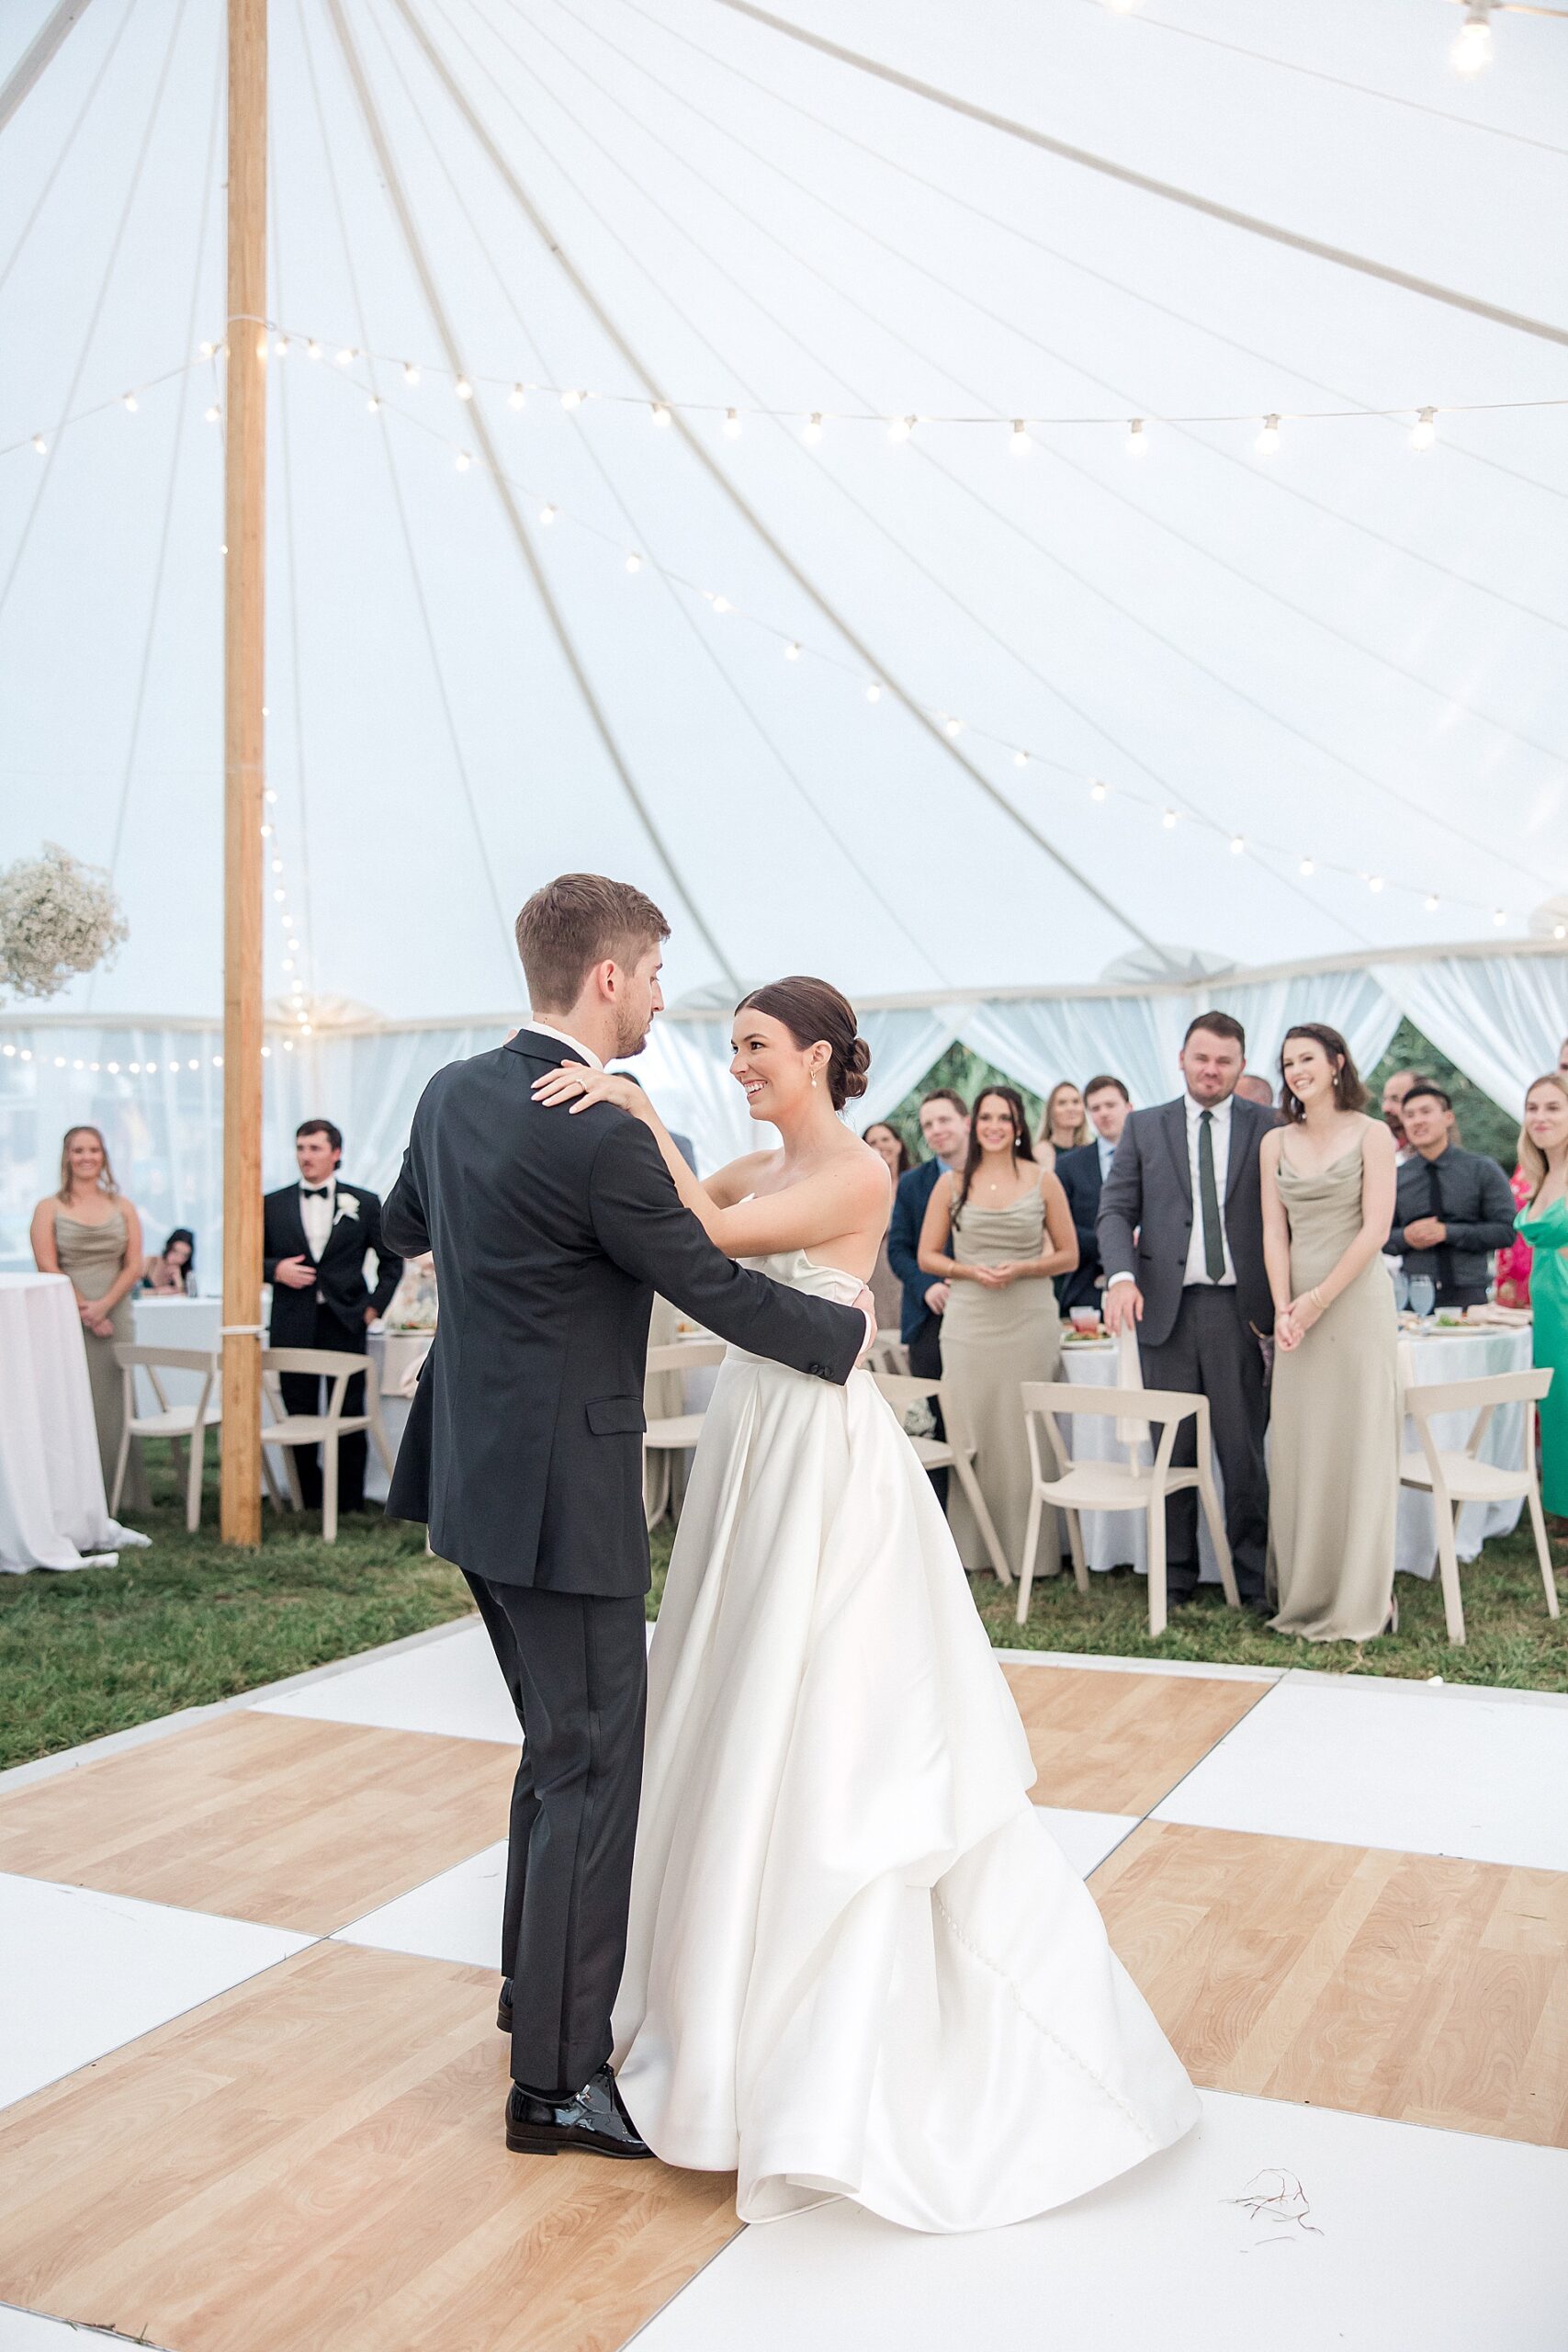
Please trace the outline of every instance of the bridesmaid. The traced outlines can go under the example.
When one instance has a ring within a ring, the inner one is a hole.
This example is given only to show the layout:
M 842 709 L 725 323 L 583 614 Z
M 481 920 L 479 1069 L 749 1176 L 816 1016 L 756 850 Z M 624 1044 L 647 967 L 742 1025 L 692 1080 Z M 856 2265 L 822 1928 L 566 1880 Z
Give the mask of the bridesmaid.
M 1058 1153 L 1087 1145 L 1091 1138 L 1082 1091 L 1070 1081 L 1060 1081 L 1053 1088 L 1045 1102 L 1041 1125 L 1035 1141 L 1037 1160 L 1043 1170 L 1054 1170 Z
M 1540 1475 L 1543 1509 L 1557 1521 L 1552 1532 L 1562 1535 L 1568 1517 L 1568 1078 L 1557 1072 L 1537 1080 L 1529 1090 L 1519 1146 L 1519 1162 L 1530 1187 L 1529 1201 L 1517 1218 L 1517 1230 L 1534 1250 L 1531 1285 L 1534 1363 L 1551 1365 L 1555 1378 L 1539 1408 L 1541 1448 Z
M 130 1293 L 141 1276 L 143 1254 L 141 1222 L 134 1205 L 118 1193 L 101 1133 L 94 1126 L 68 1128 L 63 1141 L 59 1191 L 38 1203 L 30 1224 L 35 1263 L 42 1272 L 65 1273 L 73 1283 L 84 1333 L 106 1496 L 112 1487 L 123 1427 L 123 1380 L 114 1351 L 116 1342 L 133 1340 Z M 120 1506 L 133 1510 L 148 1509 L 150 1498 L 140 1442 L 132 1440 Z
M 1076 1269 L 1079 1248 L 1069 1205 L 1059 1180 L 1034 1159 L 1023 1103 L 1013 1088 L 989 1087 L 976 1098 L 965 1168 L 936 1183 L 927 1206 L 917 1255 L 920 1270 L 953 1284 L 942 1324 L 943 1400 L 948 1428 L 976 1446 L 975 1473 L 1010 1567 L 1015 1573 L 1021 1555 L 1032 1484 L 1020 1383 L 1055 1379 L 1060 1364 L 1061 1326 L 1053 1277 Z M 1003 1566 L 988 1559 L 985 1539 L 955 1480 L 950 1484 L 948 1518 L 965 1568 Z M 1055 1514 L 1045 1513 L 1039 1556 L 1049 1573 L 1059 1559 Z
M 870 1282 L 880 1340 L 898 1343 L 903 1301 L 902 1284 L 888 1260 L 887 1235 L 885 1231 Z M 866 1126 L 862 1139 L 878 1152 L 887 1165 L 896 1189 L 899 1179 L 913 1165 L 908 1145 L 889 1122 L 878 1120 Z
M 1382 1256 L 1395 1208 L 1395 1146 L 1384 1123 L 1361 1114 L 1367 1097 L 1343 1035 L 1326 1025 L 1304 1023 L 1288 1031 L 1280 1060 L 1286 1125 L 1267 1134 L 1260 1148 L 1265 1255 L 1276 1312 L 1270 1437 L 1269 1585 L 1279 1600 L 1274 1629 L 1314 1640 L 1368 1640 L 1397 1624 L 1393 1594 L 1401 1424 L 1396 1324 L 1391 1283 Z

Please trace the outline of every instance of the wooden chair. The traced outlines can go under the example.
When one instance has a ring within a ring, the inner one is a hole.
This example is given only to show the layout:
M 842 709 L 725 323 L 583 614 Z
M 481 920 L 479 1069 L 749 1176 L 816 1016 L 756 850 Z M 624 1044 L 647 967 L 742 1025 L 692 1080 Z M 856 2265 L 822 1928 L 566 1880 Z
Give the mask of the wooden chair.
M 273 1414 L 272 1421 L 263 1421 L 261 1435 L 265 1466 L 267 1447 L 285 1448 L 319 1444 L 323 1448 L 322 1538 L 329 1543 L 336 1541 L 339 1469 L 338 1442 L 346 1434 L 367 1430 L 374 1439 L 389 1480 L 394 1467 L 380 1414 L 378 1371 L 373 1359 L 333 1351 L 300 1348 L 265 1348 L 261 1359 L 264 1394 Z M 288 1414 L 281 1404 L 281 1376 L 302 1373 L 332 1383 L 325 1413 Z M 348 1382 L 358 1375 L 366 1378 L 365 1410 L 355 1417 L 344 1414 L 344 1402 Z M 293 1508 L 303 1507 L 297 1468 L 292 1451 L 285 1451 L 283 1460 Z M 276 1501 L 278 1493 L 269 1469 L 268 1482 Z
M 682 1412 L 649 1419 L 644 1440 L 645 1462 L 652 1464 L 645 1482 L 645 1512 L 649 1528 L 673 1508 L 673 1462 L 677 1455 L 695 1450 L 706 1414 Z M 724 1340 L 701 1338 L 649 1348 L 646 1370 L 650 1383 L 655 1377 L 710 1367 L 721 1363 L 727 1351 Z
M 1517 1372 L 1456 1382 L 1406 1385 L 1403 1409 L 1415 1423 L 1422 1451 L 1401 1455 L 1400 1484 L 1432 1494 L 1435 1509 L 1438 1555 L 1450 1644 L 1459 1645 L 1466 1642 L 1456 1544 L 1458 1515 L 1464 1503 L 1525 1498 L 1529 1512 L 1550 1616 L 1559 1617 L 1559 1603 L 1541 1508 L 1535 1447 L 1535 1406 L 1551 1386 L 1551 1367 L 1538 1366 Z M 1478 1455 L 1495 1410 L 1514 1402 L 1525 1405 L 1524 1462 L 1515 1468 L 1483 1462 Z M 1439 1447 L 1432 1424 L 1441 1415 L 1471 1411 L 1477 1415 L 1464 1448 L 1459 1451 Z
M 1164 1632 L 1168 1616 L 1165 1504 L 1168 1495 L 1196 1487 L 1216 1555 L 1227 1606 L 1239 1608 L 1239 1598 L 1212 1467 L 1208 1398 L 1196 1394 L 1138 1388 L 1105 1388 L 1060 1383 L 1021 1383 L 1032 1487 L 1020 1581 L 1017 1622 L 1026 1623 L 1042 1515 L 1047 1504 L 1065 1511 L 1077 1587 L 1087 1595 L 1089 1584 L 1078 1514 L 1084 1510 L 1145 1510 L 1150 1638 Z M 1057 1417 L 1107 1418 L 1148 1423 L 1161 1430 L 1151 1466 L 1130 1453 L 1126 1461 L 1074 1461 Z M 1195 1466 L 1174 1467 L 1171 1459 L 1179 1426 L 1192 1416 L 1197 1419 Z M 1048 1476 L 1042 1462 L 1037 1423 L 1043 1424 L 1061 1470 Z
M 877 1385 L 903 1425 L 911 1407 L 935 1397 L 942 1406 L 947 1437 L 908 1436 L 924 1470 L 947 1469 L 955 1475 L 971 1507 L 989 1551 L 993 1566 L 1000 1581 L 1009 1586 L 1014 1581 L 974 1469 L 975 1445 L 956 1441 L 946 1392 L 940 1379 L 877 1371 L 873 1373 Z
M 176 1472 L 180 1469 L 181 1446 L 188 1445 L 186 1520 L 188 1532 L 195 1532 L 199 1522 L 207 1429 L 221 1424 L 221 1398 L 213 1393 L 219 1382 L 220 1357 L 218 1351 L 186 1350 L 125 1342 L 115 1344 L 115 1357 L 121 1370 L 123 1387 L 122 1433 L 108 1506 L 111 1518 L 117 1512 L 122 1493 L 132 1439 L 165 1439 L 171 1442 Z M 198 1374 L 203 1379 L 199 1397 L 192 1406 L 171 1405 L 158 1375 L 161 1370 Z M 136 1403 L 137 1371 L 145 1373 L 158 1404 L 156 1412 L 139 1413 Z

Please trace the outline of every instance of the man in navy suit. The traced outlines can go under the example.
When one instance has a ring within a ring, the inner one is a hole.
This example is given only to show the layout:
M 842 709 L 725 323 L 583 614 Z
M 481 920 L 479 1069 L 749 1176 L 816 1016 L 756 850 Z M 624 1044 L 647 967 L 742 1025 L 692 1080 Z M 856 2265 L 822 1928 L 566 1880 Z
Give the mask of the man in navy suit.
M 1100 1308 L 1104 1280 L 1096 1233 L 1100 1193 L 1131 1107 L 1129 1091 L 1119 1077 L 1101 1075 L 1089 1079 L 1083 1091 L 1086 1112 L 1096 1135 L 1094 1142 L 1057 1154 L 1055 1171 L 1066 1191 L 1078 1240 L 1078 1267 L 1055 1280 L 1058 1302 L 1064 1316 L 1076 1307 Z
M 917 1261 L 919 1234 L 931 1193 L 944 1172 L 962 1168 L 968 1148 L 970 1121 L 967 1104 L 954 1090 L 938 1088 L 923 1099 L 919 1111 L 919 1132 L 931 1157 L 905 1172 L 897 1182 L 887 1239 L 888 1261 L 902 1285 L 900 1338 L 908 1351 L 910 1373 L 929 1380 L 941 1377 L 941 1317 L 948 1300 L 949 1285 L 921 1272 Z M 947 1473 L 941 1470 L 931 1474 L 939 1499 L 945 1503 Z M 940 1408 L 931 1400 L 937 1434 L 943 1434 Z

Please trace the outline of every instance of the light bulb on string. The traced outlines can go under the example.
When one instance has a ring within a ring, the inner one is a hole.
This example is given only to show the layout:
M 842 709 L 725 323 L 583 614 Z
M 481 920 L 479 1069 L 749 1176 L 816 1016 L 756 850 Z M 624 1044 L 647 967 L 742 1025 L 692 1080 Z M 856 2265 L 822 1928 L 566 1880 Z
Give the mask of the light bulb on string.
M 587 397 L 586 391 L 573 388 L 569 388 L 560 393 L 560 405 L 564 410 L 572 411 L 583 403 Z
M 732 407 L 727 410 L 722 429 L 725 436 L 732 440 L 739 438 L 742 429 L 741 421 L 738 411 Z
M 916 418 L 911 415 L 895 417 L 888 422 L 887 437 L 891 444 L 899 445 L 908 440 L 913 433 Z
M 883 690 L 880 683 L 874 680 L 867 684 L 865 691 L 865 700 L 874 705 L 880 701 Z
M 812 413 L 802 429 L 802 438 L 807 445 L 815 446 L 823 438 L 823 418 L 821 413 Z
M 1315 873 L 1314 860 L 1308 855 L 1299 860 L 1298 872 L 1303 878 L 1312 878 Z
M 801 656 L 802 649 L 798 641 L 790 641 L 784 645 L 783 650 L 784 658 L 790 662 L 797 662 Z
M 1140 459 L 1146 456 L 1148 444 L 1145 423 L 1141 417 L 1130 420 L 1126 447 L 1129 457 Z
M 1506 910 L 1499 907 L 1493 910 L 1493 919 L 1495 925 L 1501 927 L 1506 924 L 1507 919 Z
M 458 400 L 467 402 L 473 399 L 473 386 L 466 376 L 460 375 L 455 379 L 454 390 L 455 395 Z
M 403 363 L 402 373 L 404 381 L 411 388 L 417 386 L 420 380 L 420 369 L 415 363 L 411 361 Z
M 944 730 L 950 739 L 956 739 L 962 730 L 963 720 L 954 716 L 949 716 L 944 722 Z
M 1012 456 L 1018 458 L 1027 458 L 1032 446 L 1023 420 L 1014 420 L 1010 439 L 1010 449 Z
M 729 600 L 722 594 L 716 594 L 712 600 L 712 608 L 716 616 L 723 616 L 734 608 Z
M 128 413 L 133 414 L 137 413 L 139 405 L 135 393 L 128 390 L 122 397 L 122 404 Z
M 1410 434 L 1410 447 L 1414 451 L 1422 452 L 1431 447 L 1436 440 L 1435 406 L 1426 406 L 1420 410 L 1417 420 Z
M 1437 893 L 1428 893 L 1423 901 L 1425 910 L 1428 912 L 1436 912 L 1438 909 L 1440 902 Z
M 465 450 L 458 450 L 455 458 L 455 469 L 459 473 L 466 473 L 469 469 L 471 462 L 470 454 Z
M 522 382 L 515 382 L 508 394 L 508 405 L 514 412 L 521 412 L 525 404 L 525 390 Z
M 1467 78 L 1473 77 L 1490 64 L 1492 58 L 1491 8 L 1495 0 L 1468 0 L 1466 17 L 1449 53 L 1453 71 Z
M 1168 808 L 1163 811 L 1162 825 L 1165 830 L 1173 830 L 1178 822 L 1177 811 L 1171 808 Z
M 318 361 L 322 357 L 322 347 L 318 340 L 311 338 L 307 344 L 307 352 L 309 358 Z
M 625 560 L 625 569 L 628 574 L 635 574 L 640 571 L 642 560 L 640 554 L 629 551 Z
M 1089 795 L 1092 800 L 1100 804 L 1108 797 L 1109 786 L 1101 780 L 1097 778 L 1090 781 Z
M 1027 767 L 1029 761 L 1028 752 L 1021 749 L 1014 751 L 1013 757 L 1013 763 L 1015 767 L 1021 769 Z
M 1381 893 L 1383 888 L 1383 882 L 1381 876 L 1373 875 L 1368 876 L 1368 889 L 1374 894 Z
M 48 444 L 42 434 L 35 434 L 32 437 L 31 446 L 39 457 L 48 455 Z
M 203 341 L 199 346 L 199 356 L 205 360 L 209 360 L 213 357 L 216 346 L 209 341 Z
M 378 396 L 372 394 L 367 397 L 366 405 L 368 413 L 373 414 L 378 412 L 382 404 Z
M 652 404 L 651 418 L 655 426 L 660 429 L 667 429 L 672 423 L 671 412 L 667 402 L 659 400 Z
M 289 356 L 290 348 L 289 338 L 286 335 L 280 335 L 276 339 L 274 346 L 275 356 L 281 359 Z
M 209 406 L 204 413 L 205 420 L 210 424 L 215 424 L 220 421 L 221 410 L 215 401 Z
M 1263 426 L 1257 438 L 1256 448 L 1260 455 L 1272 455 L 1280 447 L 1280 415 L 1270 413 L 1265 419 Z
M 336 364 L 341 368 L 346 368 L 352 364 L 356 356 L 355 348 L 346 346 L 340 349 L 336 355 Z
M 547 504 L 541 508 L 538 518 L 541 525 L 547 526 L 552 525 L 556 519 L 558 511 L 553 505 Z
M 255 347 L 255 356 L 259 361 L 265 362 L 268 356 L 269 347 L 267 339 L 265 334 L 258 338 Z
M 1242 854 L 1245 851 L 1246 845 L 1245 837 L 1238 834 L 1231 838 L 1229 845 L 1231 853 L 1237 855 Z

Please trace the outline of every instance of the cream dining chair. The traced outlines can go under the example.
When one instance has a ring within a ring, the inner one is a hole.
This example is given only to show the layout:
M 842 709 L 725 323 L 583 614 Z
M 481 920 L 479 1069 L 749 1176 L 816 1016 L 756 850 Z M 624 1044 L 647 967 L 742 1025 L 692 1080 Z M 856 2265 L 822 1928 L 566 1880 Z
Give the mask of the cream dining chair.
M 1542 1513 L 1535 1446 L 1535 1407 L 1550 1389 L 1553 1371 L 1547 1365 L 1464 1381 L 1404 1385 L 1403 1400 L 1405 1415 L 1415 1423 L 1420 1452 L 1401 1454 L 1400 1484 L 1431 1493 L 1435 1508 L 1437 1550 L 1450 1645 L 1462 1645 L 1466 1640 L 1456 1540 L 1459 1513 L 1464 1503 L 1525 1499 L 1529 1512 L 1549 1616 L 1559 1617 L 1559 1600 Z M 1523 1460 L 1516 1465 L 1495 1464 L 1478 1458 L 1493 1415 L 1500 1406 L 1524 1404 Z M 1463 1448 L 1458 1451 L 1439 1446 L 1433 1423 L 1443 1415 L 1470 1412 L 1476 1416 Z
M 339 1439 L 347 1434 L 367 1430 L 374 1441 L 390 1482 L 393 1464 L 380 1413 L 378 1372 L 374 1359 L 331 1351 L 302 1348 L 265 1348 L 261 1358 L 264 1396 L 274 1416 L 260 1428 L 265 1464 L 265 1447 L 285 1448 L 283 1462 L 293 1508 L 303 1506 L 292 1448 L 319 1443 L 323 1453 L 322 1539 L 329 1544 L 336 1540 L 338 1510 Z M 284 1410 L 281 1394 L 282 1374 L 310 1374 L 331 1383 L 325 1412 L 291 1415 Z M 343 1408 L 348 1381 L 362 1374 L 366 1381 L 364 1412 L 346 1416 Z M 268 1465 L 268 1485 L 276 1491 Z
M 1169 1494 L 1196 1488 L 1213 1544 L 1227 1606 L 1239 1608 L 1239 1597 L 1212 1467 L 1209 1401 L 1202 1395 L 1143 1388 L 1106 1388 L 1062 1382 L 1021 1384 L 1032 1472 L 1032 1493 L 1019 1585 L 1017 1622 L 1026 1623 L 1042 1517 L 1048 1505 L 1065 1512 L 1077 1589 L 1087 1595 L 1089 1576 L 1078 1515 L 1081 1511 L 1145 1511 L 1148 1607 L 1151 1639 L 1164 1632 L 1168 1618 L 1165 1502 Z M 1148 1424 L 1161 1431 L 1151 1465 L 1141 1461 L 1142 1447 L 1128 1449 L 1125 1461 L 1075 1460 L 1063 1434 L 1062 1422 L 1081 1416 Z M 1196 1464 L 1174 1467 L 1171 1457 L 1179 1425 L 1196 1416 Z M 1040 1426 L 1043 1427 L 1060 1470 L 1048 1474 L 1042 1458 Z

